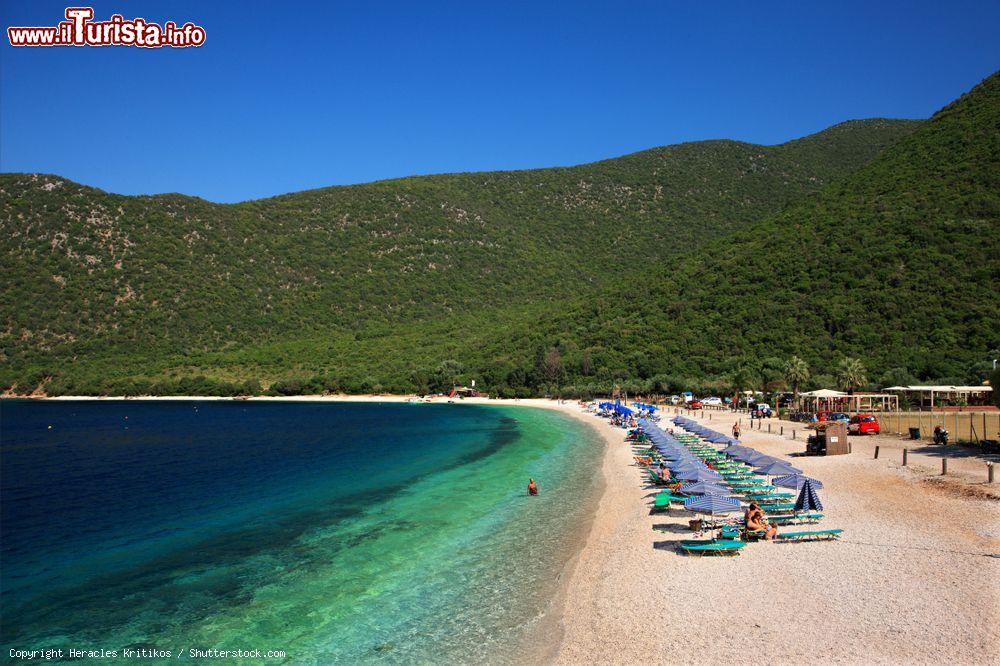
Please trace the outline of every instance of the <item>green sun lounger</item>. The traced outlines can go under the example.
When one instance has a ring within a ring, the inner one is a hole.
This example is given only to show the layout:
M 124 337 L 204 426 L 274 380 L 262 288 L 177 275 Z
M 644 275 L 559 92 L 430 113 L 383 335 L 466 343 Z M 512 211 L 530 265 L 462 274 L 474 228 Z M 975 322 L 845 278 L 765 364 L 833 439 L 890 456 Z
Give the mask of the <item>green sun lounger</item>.
M 778 525 L 786 525 L 800 523 L 813 523 L 817 522 L 823 518 L 825 514 L 819 513 L 804 513 L 778 516 L 772 516 L 768 517 L 769 522 Z
M 788 502 L 786 503 L 761 503 L 761 507 L 767 515 L 778 512 L 785 513 L 795 511 L 795 502 Z
M 654 510 L 664 509 L 669 508 L 670 504 L 674 502 L 681 503 L 687 498 L 686 496 L 676 495 L 669 491 L 662 491 L 655 496 L 654 505 Z
M 681 542 L 679 545 L 681 550 L 689 554 L 710 555 L 734 555 L 739 553 L 739 550 L 745 546 L 745 542 L 734 540 L 715 540 L 707 542 Z
M 791 532 L 777 535 L 775 539 L 779 541 L 796 542 L 826 540 L 833 540 L 838 538 L 843 531 L 842 529 L 831 529 L 829 530 L 821 530 L 809 531 Z
M 741 530 L 738 525 L 727 525 L 720 530 L 720 538 L 724 540 L 736 540 L 740 538 Z

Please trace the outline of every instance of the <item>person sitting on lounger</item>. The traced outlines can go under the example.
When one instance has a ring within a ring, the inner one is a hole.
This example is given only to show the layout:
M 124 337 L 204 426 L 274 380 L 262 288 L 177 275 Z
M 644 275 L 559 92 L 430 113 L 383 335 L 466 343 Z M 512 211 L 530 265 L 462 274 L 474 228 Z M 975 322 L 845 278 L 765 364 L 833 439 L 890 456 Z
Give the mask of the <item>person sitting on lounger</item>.
M 777 535 L 777 528 L 766 522 L 763 510 L 755 503 L 751 503 L 745 514 L 745 523 L 746 529 L 750 532 L 764 532 L 763 539 L 768 540 Z
M 661 462 L 658 467 L 657 471 L 657 475 L 660 481 L 663 482 L 667 480 L 667 476 L 666 469 L 665 465 Z
M 529 478 L 529 483 L 527 489 L 528 494 L 532 496 L 538 495 L 538 489 L 536 484 L 533 478 Z

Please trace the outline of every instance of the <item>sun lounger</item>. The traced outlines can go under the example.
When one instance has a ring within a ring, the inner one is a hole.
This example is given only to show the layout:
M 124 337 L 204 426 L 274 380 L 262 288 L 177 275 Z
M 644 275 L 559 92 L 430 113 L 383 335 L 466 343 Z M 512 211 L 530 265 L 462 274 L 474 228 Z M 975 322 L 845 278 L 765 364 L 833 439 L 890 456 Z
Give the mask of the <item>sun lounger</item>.
M 764 513 L 770 515 L 774 513 L 787 513 L 790 511 L 795 511 L 795 502 L 760 502 L 760 508 L 764 509 Z
M 720 538 L 726 540 L 735 540 L 741 538 L 741 528 L 737 525 L 726 525 L 720 531 Z
M 804 513 L 798 514 L 775 516 L 769 516 L 768 521 L 776 525 L 786 525 L 800 523 L 813 523 L 817 522 L 823 518 L 825 514 L 819 513 Z
M 745 542 L 734 540 L 715 540 L 706 542 L 681 542 L 679 545 L 681 550 L 689 554 L 710 555 L 721 555 L 725 554 L 732 555 L 738 554 L 739 550 L 745 546 Z
M 668 491 L 662 491 L 655 496 L 654 503 L 654 510 L 657 510 L 669 508 L 669 505 L 674 502 L 681 503 L 687 498 L 686 496 L 676 495 Z
M 821 530 L 809 531 L 791 532 L 777 535 L 775 539 L 779 541 L 798 542 L 805 541 L 828 540 L 837 539 L 843 531 L 842 529 L 831 529 L 829 530 Z

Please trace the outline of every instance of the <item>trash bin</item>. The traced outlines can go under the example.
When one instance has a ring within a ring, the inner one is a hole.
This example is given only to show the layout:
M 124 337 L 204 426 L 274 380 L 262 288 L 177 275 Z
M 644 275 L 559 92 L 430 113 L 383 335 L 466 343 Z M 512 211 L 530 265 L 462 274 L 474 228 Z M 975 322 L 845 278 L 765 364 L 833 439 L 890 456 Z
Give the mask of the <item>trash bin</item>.
M 910 427 L 909 430 L 910 440 L 916 440 L 920 439 L 920 427 Z

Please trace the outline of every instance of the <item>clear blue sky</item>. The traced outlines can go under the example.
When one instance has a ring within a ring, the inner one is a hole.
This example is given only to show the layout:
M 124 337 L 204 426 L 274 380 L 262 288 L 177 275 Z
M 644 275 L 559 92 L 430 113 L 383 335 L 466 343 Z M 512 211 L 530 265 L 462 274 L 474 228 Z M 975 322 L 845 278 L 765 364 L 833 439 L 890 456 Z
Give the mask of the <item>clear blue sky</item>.
M 0 170 L 49 172 L 119 193 L 185 192 L 217 201 L 234 201 L 317 187 L 417 174 L 578 164 L 664 144 L 711 138 L 729 138 L 772 144 L 811 133 L 846 119 L 869 117 L 926 117 L 1000 67 L 1000 2 L 678 2 L 407 2 L 118 2 L 93 2 L 98 20 L 116 12 L 157 22 L 190 20 L 207 28 L 207 44 L 199 49 L 76 48 L 12 49 L 4 36 L 0 48 Z M 56 25 L 67 2 L 0 0 L 2 25 Z

